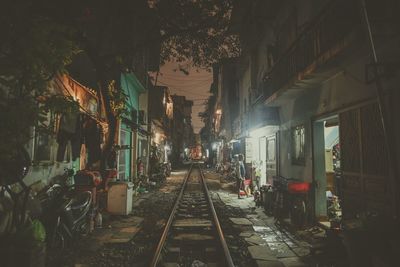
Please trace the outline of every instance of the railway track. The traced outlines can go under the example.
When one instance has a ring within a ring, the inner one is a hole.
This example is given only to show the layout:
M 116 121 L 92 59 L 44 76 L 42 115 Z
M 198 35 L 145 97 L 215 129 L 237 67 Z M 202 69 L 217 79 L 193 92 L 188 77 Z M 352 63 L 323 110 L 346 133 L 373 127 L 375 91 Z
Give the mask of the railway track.
M 150 266 L 154 267 L 159 266 L 190 266 L 197 261 L 204 263 L 209 267 L 220 266 L 234 266 L 208 190 L 203 173 L 199 164 L 192 164 L 189 169 L 186 175 L 181 189 L 165 227 Z

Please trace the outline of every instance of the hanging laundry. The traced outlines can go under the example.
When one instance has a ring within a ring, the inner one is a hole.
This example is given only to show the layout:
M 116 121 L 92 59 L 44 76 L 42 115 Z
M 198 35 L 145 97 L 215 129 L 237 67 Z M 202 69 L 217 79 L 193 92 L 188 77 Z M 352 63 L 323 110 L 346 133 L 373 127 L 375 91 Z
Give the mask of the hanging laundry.
M 60 119 L 59 126 L 59 130 L 57 134 L 57 141 L 58 145 L 57 158 L 56 160 L 60 162 L 64 161 L 65 151 L 69 141 L 71 143 L 72 155 L 72 160 L 77 160 L 75 159 L 79 157 L 82 143 L 82 119 L 80 113 L 68 113 L 62 115 Z

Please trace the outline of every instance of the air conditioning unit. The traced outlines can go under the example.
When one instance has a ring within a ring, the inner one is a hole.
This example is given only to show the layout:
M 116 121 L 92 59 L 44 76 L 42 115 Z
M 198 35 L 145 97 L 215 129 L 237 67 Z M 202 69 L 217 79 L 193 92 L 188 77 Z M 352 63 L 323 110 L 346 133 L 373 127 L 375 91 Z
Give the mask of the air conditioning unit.
M 139 121 L 138 119 L 139 124 L 144 125 L 146 125 L 148 121 L 147 118 L 147 112 L 146 114 L 145 110 L 139 110 L 139 119 L 138 117 Z

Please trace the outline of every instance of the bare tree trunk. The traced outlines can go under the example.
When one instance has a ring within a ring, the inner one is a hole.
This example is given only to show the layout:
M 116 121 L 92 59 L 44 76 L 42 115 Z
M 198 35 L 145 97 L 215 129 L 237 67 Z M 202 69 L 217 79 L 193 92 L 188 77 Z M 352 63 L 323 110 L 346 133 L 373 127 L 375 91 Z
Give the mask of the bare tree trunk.
M 109 159 L 114 143 L 116 135 L 117 125 L 117 118 L 115 117 L 111 107 L 111 103 L 110 94 L 108 87 L 111 79 L 107 78 L 109 76 L 103 67 L 98 66 L 97 68 L 99 88 L 98 93 L 100 101 L 101 101 L 101 105 L 104 109 L 108 126 L 108 132 L 106 136 L 106 140 L 103 149 L 100 162 L 100 170 L 103 174 L 107 166 L 107 160 Z

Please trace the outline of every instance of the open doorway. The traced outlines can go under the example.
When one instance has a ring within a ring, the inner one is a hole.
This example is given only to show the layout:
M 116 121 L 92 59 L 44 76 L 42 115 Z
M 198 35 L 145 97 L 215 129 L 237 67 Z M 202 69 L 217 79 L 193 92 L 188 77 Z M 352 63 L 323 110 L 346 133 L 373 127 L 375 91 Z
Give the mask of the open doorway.
M 340 204 L 341 197 L 340 186 L 341 171 L 340 164 L 340 156 L 339 119 L 337 115 L 315 121 L 313 126 L 314 136 L 313 140 L 314 144 L 314 178 L 316 186 L 315 195 L 315 213 L 317 221 L 324 226 L 330 228 L 339 226 L 342 214 Z

